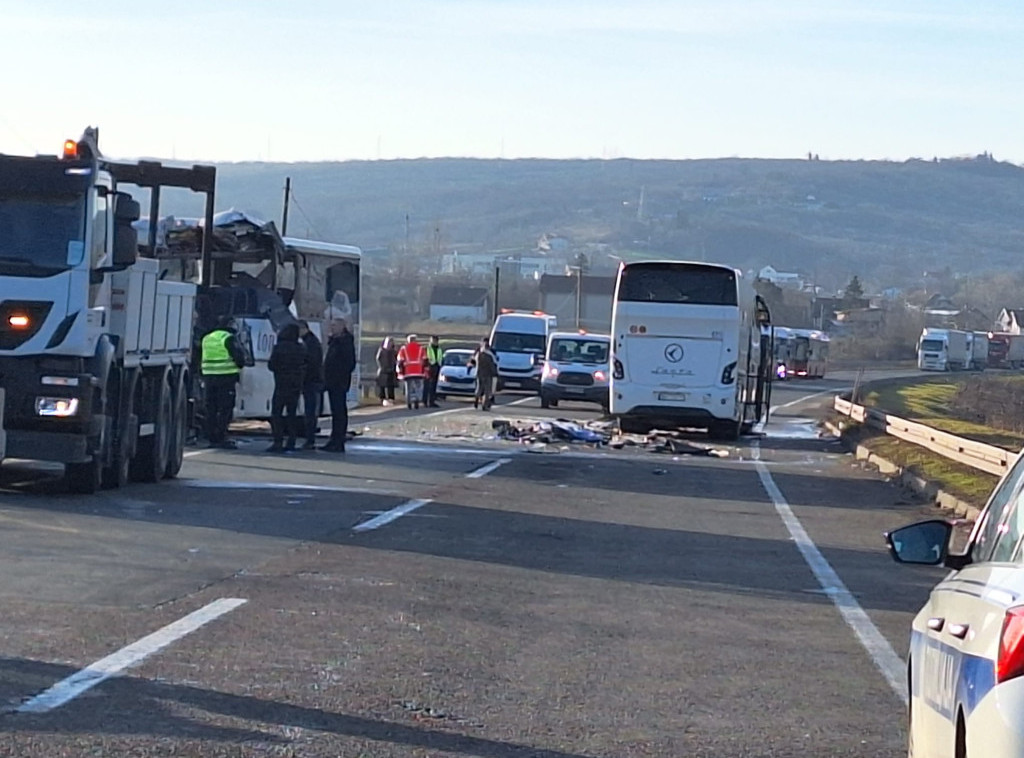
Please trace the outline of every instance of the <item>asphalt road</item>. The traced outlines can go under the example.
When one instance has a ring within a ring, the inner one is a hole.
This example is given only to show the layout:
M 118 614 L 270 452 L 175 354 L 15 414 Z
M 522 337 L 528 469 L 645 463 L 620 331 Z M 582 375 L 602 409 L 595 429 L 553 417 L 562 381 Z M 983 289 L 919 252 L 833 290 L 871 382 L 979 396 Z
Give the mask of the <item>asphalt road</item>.
M 471 406 L 446 403 L 442 415 L 360 412 L 357 423 L 395 433 L 357 439 L 345 457 L 317 452 L 270 457 L 258 437 L 244 438 L 238 451 L 191 450 L 180 480 L 83 497 L 67 495 L 46 467 L 6 462 L 0 472 L 0 756 L 479 756 L 489 758 L 584 758 L 637 756 L 895 756 L 905 754 L 900 682 L 910 620 L 940 572 L 895 566 L 882 549 L 881 533 L 926 511 L 816 435 L 812 421 L 829 394 L 852 380 L 840 377 L 777 387 L 775 416 L 763 434 L 726 447 L 722 458 L 588 449 L 542 453 L 492 440 L 424 443 L 414 424 L 477 418 Z M 509 418 L 539 418 L 534 398 L 504 396 L 498 413 Z M 598 414 L 582 405 L 554 412 L 585 420 Z

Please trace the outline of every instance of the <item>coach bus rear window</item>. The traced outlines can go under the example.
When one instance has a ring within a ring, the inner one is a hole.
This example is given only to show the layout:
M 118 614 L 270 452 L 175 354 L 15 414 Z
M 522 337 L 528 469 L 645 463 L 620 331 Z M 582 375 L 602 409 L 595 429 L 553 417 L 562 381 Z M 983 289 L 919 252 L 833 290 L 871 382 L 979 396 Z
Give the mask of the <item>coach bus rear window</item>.
M 618 293 L 618 301 L 710 305 L 737 305 L 737 288 L 735 272 L 731 269 L 680 264 L 634 264 L 624 268 L 621 274 Z

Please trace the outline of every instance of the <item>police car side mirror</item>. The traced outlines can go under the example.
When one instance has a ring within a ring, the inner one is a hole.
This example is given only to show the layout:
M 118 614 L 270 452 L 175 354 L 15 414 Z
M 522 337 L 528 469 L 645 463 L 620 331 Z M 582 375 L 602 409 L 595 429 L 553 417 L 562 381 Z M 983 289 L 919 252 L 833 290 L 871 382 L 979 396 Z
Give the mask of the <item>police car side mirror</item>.
M 953 526 L 950 522 L 942 520 L 929 520 L 912 524 L 885 534 L 887 546 L 894 560 L 901 563 L 925 565 L 941 565 L 947 556 Z

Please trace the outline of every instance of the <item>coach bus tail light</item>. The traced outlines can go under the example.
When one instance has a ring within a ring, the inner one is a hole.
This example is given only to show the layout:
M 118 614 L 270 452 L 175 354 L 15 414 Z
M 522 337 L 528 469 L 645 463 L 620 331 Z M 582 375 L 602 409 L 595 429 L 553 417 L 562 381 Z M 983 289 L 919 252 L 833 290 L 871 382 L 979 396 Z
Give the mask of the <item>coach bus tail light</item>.
M 624 370 L 623 365 L 619 359 L 613 359 L 613 379 L 620 380 L 624 379 Z
M 996 667 L 996 680 L 1000 683 L 1024 675 L 1024 606 L 1018 606 L 1007 609 L 1003 622 Z
M 721 378 L 721 383 L 725 385 L 730 385 L 734 383 L 735 379 L 735 374 L 737 363 L 735 361 L 724 368 Z

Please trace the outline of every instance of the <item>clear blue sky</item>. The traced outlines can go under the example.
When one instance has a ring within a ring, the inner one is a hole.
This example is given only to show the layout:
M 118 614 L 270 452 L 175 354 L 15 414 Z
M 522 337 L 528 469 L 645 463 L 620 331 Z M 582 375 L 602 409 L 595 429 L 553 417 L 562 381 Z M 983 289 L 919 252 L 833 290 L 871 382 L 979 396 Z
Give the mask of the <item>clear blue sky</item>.
M 0 0 L 0 153 L 56 152 L 63 138 L 98 124 L 106 154 L 211 160 L 336 160 L 434 156 L 590 158 L 802 157 L 811 150 L 824 159 L 926 158 L 991 152 L 999 159 L 1024 162 L 1024 5 L 1018 0 L 452 0 L 245 0 L 177 0 L 154 11 L 146 0 L 70 3 L 53 0 Z

